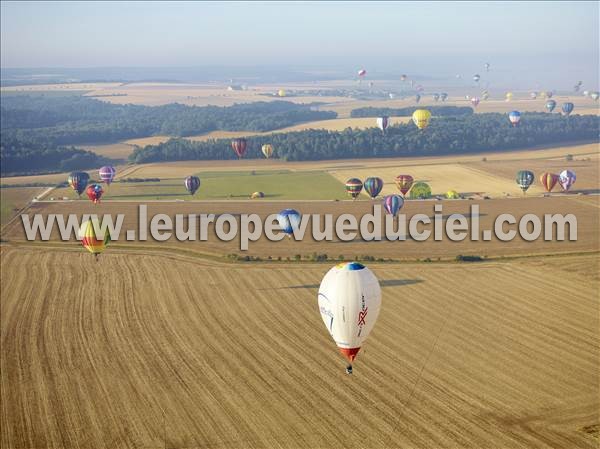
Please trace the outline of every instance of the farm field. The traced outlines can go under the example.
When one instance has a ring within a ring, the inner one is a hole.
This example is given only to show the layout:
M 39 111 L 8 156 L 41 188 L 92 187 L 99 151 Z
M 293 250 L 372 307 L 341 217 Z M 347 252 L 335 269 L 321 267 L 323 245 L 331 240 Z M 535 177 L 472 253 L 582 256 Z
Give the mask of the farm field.
M 26 206 L 32 199 L 45 190 L 45 188 L 35 187 L 20 187 L 16 188 L 0 188 L 0 208 L 1 212 L 0 217 L 0 224 L 3 225 L 19 210 Z
M 331 264 L 277 265 L 224 265 L 181 256 L 109 251 L 95 264 L 89 253 L 1 246 L 2 285 L 1 446 L 8 448 L 70 447 L 183 448 L 279 447 L 283 448 L 368 447 L 506 448 L 541 447 L 597 448 L 598 441 L 599 380 L 598 375 L 598 280 L 585 271 L 565 272 L 564 266 L 598 264 L 597 255 L 557 258 L 474 264 L 370 264 L 382 285 L 382 310 L 378 323 L 355 364 L 355 375 L 345 376 L 344 365 L 319 316 L 315 295 L 321 278 Z

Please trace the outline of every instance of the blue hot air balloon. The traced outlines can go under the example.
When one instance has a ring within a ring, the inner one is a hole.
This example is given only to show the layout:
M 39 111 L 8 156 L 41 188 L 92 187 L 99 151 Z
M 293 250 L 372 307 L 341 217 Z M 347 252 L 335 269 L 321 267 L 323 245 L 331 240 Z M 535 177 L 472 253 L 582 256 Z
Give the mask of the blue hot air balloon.
M 393 195 L 388 195 L 384 197 L 383 202 L 383 206 L 385 211 L 389 214 L 395 216 L 403 206 L 405 200 L 399 195 L 391 194 Z
M 282 231 L 290 236 L 293 234 L 293 230 L 299 228 L 301 217 L 300 213 L 294 209 L 284 209 L 278 214 L 277 219 L 280 227 Z

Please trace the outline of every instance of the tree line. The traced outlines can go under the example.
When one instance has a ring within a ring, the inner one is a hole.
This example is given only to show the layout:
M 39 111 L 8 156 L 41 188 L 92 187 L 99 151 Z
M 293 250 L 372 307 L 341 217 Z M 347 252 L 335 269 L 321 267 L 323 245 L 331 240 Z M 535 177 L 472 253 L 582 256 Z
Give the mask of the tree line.
M 433 116 L 447 116 L 470 115 L 474 113 L 473 108 L 466 106 L 457 106 L 445 105 L 443 106 L 432 106 L 422 107 L 416 106 L 399 108 L 379 107 L 366 107 L 354 109 L 351 112 L 351 117 L 355 118 L 366 117 L 398 116 L 400 117 L 411 116 L 415 110 L 424 108 L 430 111 Z
M 249 137 L 246 158 L 262 158 L 261 146 L 266 143 L 272 144 L 275 150 L 274 156 L 284 160 L 295 161 L 354 158 L 413 156 L 427 156 L 496 151 L 529 148 L 540 145 L 566 143 L 576 141 L 599 141 L 599 122 L 596 116 L 589 115 L 564 117 L 557 114 L 539 113 L 523 113 L 520 125 L 516 127 L 511 126 L 505 114 L 487 113 L 432 118 L 429 127 L 420 132 L 412 123 L 390 126 L 384 134 L 378 128 L 360 129 L 347 129 L 342 131 L 312 130 Z M 198 142 L 185 139 L 172 139 L 163 143 L 135 149 L 130 156 L 130 161 L 135 163 L 186 160 L 236 159 L 229 139 L 220 139 Z

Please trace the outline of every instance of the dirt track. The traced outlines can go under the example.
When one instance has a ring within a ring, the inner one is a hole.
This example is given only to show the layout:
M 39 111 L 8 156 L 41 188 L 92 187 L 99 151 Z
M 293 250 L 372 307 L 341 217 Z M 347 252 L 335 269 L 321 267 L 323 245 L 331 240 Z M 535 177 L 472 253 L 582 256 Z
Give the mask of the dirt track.
M 344 364 L 322 324 L 316 305 L 317 285 L 330 264 L 295 266 L 223 266 L 175 257 L 105 253 L 96 264 L 87 253 L 2 247 L 2 436 L 2 448 L 162 448 L 164 431 L 168 448 L 287 448 L 396 447 L 419 448 L 466 448 L 597 447 L 598 441 L 579 429 L 598 423 L 598 282 L 584 273 L 566 273 L 562 265 L 597 264 L 597 255 L 565 259 L 565 264 L 546 264 L 540 259 L 512 263 L 411 265 L 371 265 L 382 284 L 383 306 L 378 324 L 357 361 L 352 378 L 343 373 Z

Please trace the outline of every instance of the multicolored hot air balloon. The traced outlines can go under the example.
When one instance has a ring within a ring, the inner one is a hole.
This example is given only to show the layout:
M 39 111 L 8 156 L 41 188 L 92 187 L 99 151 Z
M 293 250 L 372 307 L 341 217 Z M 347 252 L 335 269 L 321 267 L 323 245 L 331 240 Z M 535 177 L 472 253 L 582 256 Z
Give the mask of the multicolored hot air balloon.
M 508 113 L 509 120 L 513 126 L 514 127 L 519 125 L 521 118 L 521 113 L 518 111 L 512 111 Z
M 345 186 L 347 192 L 354 200 L 361 193 L 363 186 L 363 184 L 361 180 L 357 178 L 351 178 L 346 181 Z
M 479 74 L 475 74 L 473 77 L 474 82 L 478 83 L 479 82 L 481 77 L 480 76 Z
M 279 225 L 281 229 L 284 233 L 288 234 L 290 238 L 294 231 L 298 229 L 301 221 L 301 215 L 297 210 L 288 208 L 283 210 L 278 214 L 277 219 Z
M 362 69 L 358 71 L 358 72 L 359 83 L 361 83 L 365 76 L 366 76 L 367 72 L 365 69 Z
M 413 184 L 414 180 L 414 178 L 410 175 L 406 175 L 402 174 L 397 176 L 394 180 L 395 183 L 397 187 L 404 197 L 406 196 L 406 195 L 410 190 Z
M 110 236 L 107 227 L 104 232 L 104 236 L 98 236 L 96 232 L 97 227 L 100 231 L 101 226 L 96 218 L 92 218 L 92 219 L 85 221 L 80 228 L 79 234 L 83 247 L 93 254 L 97 260 L 99 254 L 103 252 L 110 241 Z
M 273 152 L 273 146 L 270 144 L 263 144 L 261 148 L 262 152 L 267 159 L 268 159 L 272 156 Z
M 556 101 L 551 99 L 550 99 L 546 102 L 545 106 L 546 110 L 551 113 L 555 108 L 556 106 Z
M 555 174 L 544 172 L 540 177 L 540 181 L 542 185 L 543 185 L 547 192 L 551 192 L 554 187 L 557 183 L 559 179 L 559 176 Z
M 318 304 L 322 319 L 328 331 L 342 354 L 349 361 L 345 372 L 352 375 L 352 364 L 375 324 L 381 307 L 381 290 L 378 280 L 367 267 L 357 262 L 345 262 L 337 265 L 330 269 L 324 277 L 320 285 L 318 293 Z
M 116 174 L 116 169 L 112 166 L 105 166 L 100 168 L 99 172 L 99 176 L 102 182 L 106 183 L 108 186 L 112 182 Z
M 416 94 L 415 97 L 415 102 L 418 103 L 420 102 L 421 96 L 420 94 Z
M 477 107 L 480 102 L 480 101 L 479 97 L 474 97 L 470 100 L 473 107 Z
M 559 181 L 558 181 L 562 188 L 565 192 L 569 191 L 571 187 L 575 182 L 576 181 L 576 177 L 575 173 L 571 170 L 566 169 L 561 172 L 559 176 Z
M 399 195 L 391 194 L 393 195 L 388 195 L 384 197 L 382 202 L 385 212 L 393 216 L 396 216 L 401 208 L 403 207 L 404 203 L 404 198 Z
M 443 101 L 443 102 L 447 100 L 448 96 L 448 94 L 446 93 L 441 93 L 440 96 L 441 101 Z
M 378 127 L 385 133 L 385 130 L 388 128 L 389 124 L 389 117 L 385 116 L 381 117 L 378 117 L 376 121 Z
M 238 138 L 233 140 L 231 144 L 234 151 L 240 160 L 243 157 L 246 152 L 247 144 L 247 140 L 244 138 Z
M 571 102 L 567 102 L 563 103 L 561 108 L 563 113 L 565 116 L 569 116 L 573 110 L 574 108 L 574 104 Z
M 86 192 L 88 198 L 96 204 L 100 201 L 100 199 L 104 192 L 102 186 L 98 184 L 92 184 L 87 187 Z
M 534 173 L 528 170 L 521 170 L 517 172 L 516 181 L 524 194 L 533 183 L 535 178 Z
M 186 190 L 192 195 L 194 195 L 196 191 L 197 191 L 201 184 L 201 183 L 200 179 L 196 176 L 189 176 L 185 178 L 184 183 Z
M 377 177 L 368 177 L 364 182 L 364 188 L 368 195 L 373 199 L 377 197 L 381 191 L 383 187 L 384 183 L 382 179 Z
M 507 92 L 505 95 L 506 102 L 507 101 L 511 101 L 513 97 L 513 93 L 511 92 Z
M 415 125 L 421 130 L 425 129 L 429 124 L 430 119 L 431 115 L 430 111 L 423 109 L 418 109 L 413 112 L 412 119 Z
M 88 173 L 84 172 L 72 172 L 68 177 L 68 183 L 71 188 L 79 195 L 83 193 L 86 188 L 89 181 L 89 177 Z

